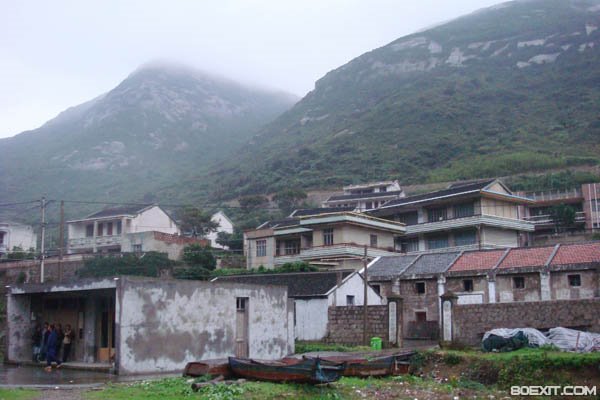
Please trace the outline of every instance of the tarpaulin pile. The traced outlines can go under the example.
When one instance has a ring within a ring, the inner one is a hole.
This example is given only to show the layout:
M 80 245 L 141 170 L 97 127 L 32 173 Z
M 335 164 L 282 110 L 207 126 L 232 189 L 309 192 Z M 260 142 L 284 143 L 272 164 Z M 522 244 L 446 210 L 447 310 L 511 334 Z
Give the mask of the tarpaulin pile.
M 547 335 L 536 329 L 530 328 L 521 328 L 511 329 L 501 328 L 491 330 L 485 333 L 482 342 L 482 346 L 485 351 L 512 351 L 524 347 L 538 347 L 546 345 L 552 345 L 563 351 L 578 352 L 585 352 L 600 351 L 600 334 L 580 331 L 559 327 L 548 330 Z

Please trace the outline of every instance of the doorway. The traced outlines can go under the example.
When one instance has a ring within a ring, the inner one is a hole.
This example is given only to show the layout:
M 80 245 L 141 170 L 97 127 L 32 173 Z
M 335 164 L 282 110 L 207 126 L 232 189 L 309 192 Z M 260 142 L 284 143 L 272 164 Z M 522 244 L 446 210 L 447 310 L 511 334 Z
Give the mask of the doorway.
M 249 347 L 248 320 L 249 322 L 248 313 L 249 298 L 244 297 L 236 298 L 236 332 L 235 357 L 246 358 L 249 356 Z
M 100 300 L 98 318 L 99 320 L 97 324 L 99 331 L 97 347 L 97 361 L 105 363 L 110 362 L 114 360 L 115 350 L 114 340 L 115 338 L 115 299 L 112 297 L 102 297 Z

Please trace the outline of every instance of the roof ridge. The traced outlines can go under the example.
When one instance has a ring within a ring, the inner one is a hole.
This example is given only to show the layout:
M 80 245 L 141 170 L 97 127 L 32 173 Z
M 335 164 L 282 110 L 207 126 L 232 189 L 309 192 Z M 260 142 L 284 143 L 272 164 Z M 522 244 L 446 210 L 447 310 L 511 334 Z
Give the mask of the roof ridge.
M 549 267 L 550 266 L 552 261 L 555 257 L 559 250 L 561 246 L 561 244 L 559 243 L 557 244 L 556 244 L 553 251 L 548 258 L 544 265 L 544 267 L 545 269 Z
M 513 250 L 513 248 L 507 248 L 503 255 L 501 256 L 499 260 L 496 264 L 491 270 L 491 271 L 495 272 L 499 268 L 502 263 L 508 256 L 511 250 Z

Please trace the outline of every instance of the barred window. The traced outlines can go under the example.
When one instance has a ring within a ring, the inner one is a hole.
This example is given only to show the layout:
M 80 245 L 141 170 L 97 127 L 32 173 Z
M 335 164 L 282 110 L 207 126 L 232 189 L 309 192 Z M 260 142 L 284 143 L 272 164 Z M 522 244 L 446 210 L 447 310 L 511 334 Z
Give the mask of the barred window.
M 266 255 L 266 240 L 257 240 L 256 243 L 256 257 L 265 257 Z
M 323 245 L 328 246 L 332 245 L 334 244 L 333 229 L 334 228 L 328 228 L 323 230 Z

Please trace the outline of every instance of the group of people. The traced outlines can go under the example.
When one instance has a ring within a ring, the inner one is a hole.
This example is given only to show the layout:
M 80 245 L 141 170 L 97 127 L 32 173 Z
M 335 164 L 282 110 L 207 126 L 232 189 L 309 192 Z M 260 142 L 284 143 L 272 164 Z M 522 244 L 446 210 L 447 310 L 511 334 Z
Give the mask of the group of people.
M 75 339 L 75 335 L 69 324 L 65 325 L 64 332 L 61 324 L 50 324 L 45 321 L 43 328 L 37 325 L 32 335 L 33 357 L 34 362 L 46 361 L 46 370 L 51 371 L 52 367 L 52 363 L 56 363 L 59 369 L 61 364 L 67 361 L 70 355 L 72 345 Z M 62 349 L 62 358 L 60 356 Z

